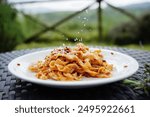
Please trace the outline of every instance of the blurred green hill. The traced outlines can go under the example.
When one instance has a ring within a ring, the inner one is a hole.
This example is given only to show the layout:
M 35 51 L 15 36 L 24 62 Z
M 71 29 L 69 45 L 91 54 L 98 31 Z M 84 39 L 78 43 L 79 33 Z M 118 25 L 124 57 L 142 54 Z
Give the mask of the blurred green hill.
M 138 4 L 140 3 L 128 5 L 123 7 L 124 9 L 128 9 L 138 11 L 149 11 L 150 7 L 150 2 L 145 2 L 143 3 L 142 3 Z
M 86 42 L 94 42 L 101 41 L 101 42 L 105 41 L 109 32 L 110 31 L 115 27 L 125 22 L 131 21 L 131 19 L 117 11 L 116 11 L 111 8 L 108 7 L 103 10 L 103 17 L 102 15 L 103 21 L 103 36 L 104 36 L 103 40 L 98 38 L 97 29 L 97 14 L 96 10 L 89 10 L 70 20 L 58 27 L 58 29 L 63 30 L 64 33 L 65 31 L 68 35 L 73 37 L 74 38 L 81 38 Z M 42 22 L 49 26 L 57 22 L 63 18 L 73 13 L 74 12 L 54 12 L 50 13 L 45 13 L 33 15 Z M 127 6 L 122 7 L 122 8 L 127 10 L 127 11 L 132 13 L 139 17 L 144 13 L 145 14 L 150 12 L 150 1 L 149 3 L 145 2 L 147 3 L 137 4 L 135 4 Z M 58 40 L 62 40 L 62 39 L 64 35 L 62 35 L 52 32 L 48 32 L 48 33 L 43 35 L 41 38 L 43 39 L 43 38 L 47 40 L 49 37 L 50 39 L 51 40 Z M 31 31 L 29 33 L 27 27 L 26 30 L 23 32 L 27 32 L 26 37 L 28 37 Z M 27 26 L 29 25 L 25 25 L 26 26 L 22 28 L 24 29 Z
M 16 32 L 20 33 L 21 36 L 17 36 L 17 42 L 12 46 L 11 50 L 14 49 L 22 49 L 31 48 L 42 47 L 55 46 L 59 46 L 63 44 L 72 44 L 76 42 L 78 42 L 82 40 L 83 43 L 95 45 L 102 45 L 117 46 L 114 44 L 118 44 L 113 41 L 117 34 L 125 34 L 121 32 L 115 32 L 116 35 L 113 38 L 109 33 L 113 31 L 111 30 L 116 30 L 117 26 L 121 28 L 118 30 L 122 30 L 122 26 L 123 27 L 129 26 L 123 24 L 127 23 L 130 25 L 129 21 L 130 23 L 134 22 L 128 17 L 124 15 L 117 11 L 116 11 L 109 7 L 106 7 L 103 11 L 102 20 L 103 18 L 103 39 L 99 39 L 98 36 L 97 23 L 98 25 L 97 16 L 97 11 L 95 10 L 88 10 L 75 17 L 56 28 L 59 30 L 65 33 L 66 34 L 60 33 L 62 32 L 57 33 L 54 31 L 49 31 L 46 33 L 40 36 L 37 40 L 30 43 L 23 43 L 25 40 L 31 36 L 44 28 L 40 25 L 33 21 L 32 21 L 20 13 L 14 14 L 16 14 L 14 19 L 10 19 L 10 20 L 9 27 L 13 26 L 13 29 L 8 31 L 17 33 Z M 59 21 L 65 17 L 73 13 L 74 12 L 49 12 L 51 13 L 33 14 L 28 14 L 30 15 L 44 23 L 45 25 L 50 26 Z M 145 14 L 149 14 L 150 12 L 150 2 L 146 2 L 148 3 L 135 4 L 127 6 L 121 7 L 134 14 L 141 19 L 141 17 Z M 138 43 L 128 42 L 130 43 L 125 43 L 129 45 L 126 45 L 122 44 L 123 47 L 129 47 L 133 48 L 150 50 L 150 44 L 146 44 L 142 45 L 142 48 L 140 47 Z M 0 16 L 5 17 L 5 19 L 9 19 L 9 17 L 3 15 L 3 16 L 1 14 L 4 12 L 0 12 L 0 15 Z M 73 39 L 75 40 L 73 41 L 69 41 L 67 36 L 65 35 L 67 35 Z M 11 36 L 7 38 L 8 42 L 10 40 Z M 17 23 L 16 27 L 14 26 L 16 21 Z M 150 27 L 148 24 L 145 28 Z M 126 37 L 126 40 L 131 39 Z M 0 43 L 3 45 L 3 49 L 5 44 Z M 13 35 L 13 40 L 15 40 L 15 38 Z M 125 36 L 121 36 L 122 39 Z M 2 51 L 8 51 L 6 49 Z M 3 21 L 0 23 L 3 24 Z

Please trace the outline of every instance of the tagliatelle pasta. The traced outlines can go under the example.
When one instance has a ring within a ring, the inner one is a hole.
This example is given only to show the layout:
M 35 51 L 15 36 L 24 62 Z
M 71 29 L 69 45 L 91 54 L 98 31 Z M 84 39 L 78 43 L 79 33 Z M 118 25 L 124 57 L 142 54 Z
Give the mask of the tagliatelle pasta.
M 45 60 L 41 61 L 38 61 L 37 63 L 30 66 L 29 65 L 29 70 L 36 73 L 36 76 L 37 78 L 46 80 L 47 79 L 51 79 L 65 81 L 79 80 L 84 77 L 103 78 L 109 78 L 113 69 L 113 65 L 108 64 L 103 58 L 103 56 L 100 49 L 91 51 L 88 47 L 81 43 L 78 44 L 73 48 L 66 47 L 57 49 L 54 49 L 50 54 L 45 57 Z

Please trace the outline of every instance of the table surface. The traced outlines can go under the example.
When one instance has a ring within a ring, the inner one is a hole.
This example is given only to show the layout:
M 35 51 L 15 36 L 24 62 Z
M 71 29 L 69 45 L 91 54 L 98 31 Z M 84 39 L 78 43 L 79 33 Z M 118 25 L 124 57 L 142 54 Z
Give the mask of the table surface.
M 63 100 L 78 100 L 76 99 L 85 100 L 89 99 L 98 100 L 104 99 L 111 100 L 119 99 L 124 100 L 133 99 L 133 100 L 138 99 L 147 100 L 145 99 L 150 99 L 150 97 L 145 94 L 143 90 L 138 90 L 124 84 L 121 81 L 114 83 L 89 88 L 77 89 L 63 89 L 47 87 L 30 83 L 23 80 L 20 80 L 13 75 L 8 71 L 8 67 L 7 67 L 10 61 L 17 57 L 25 54 L 28 53 L 41 50 L 47 49 L 49 48 L 40 48 L 36 49 L 32 49 L 16 51 L 9 52 L 3 53 L 0 54 L 0 99 L 3 100 L 29 100 L 27 99 L 34 100 Z M 123 48 L 103 47 L 99 47 L 98 45 L 98 48 L 103 48 L 118 51 L 127 54 L 131 56 L 137 60 L 140 66 L 137 72 L 128 79 L 131 79 L 142 80 L 143 70 L 144 72 L 144 66 L 146 63 L 150 63 L 150 52 L 146 51 L 136 50 Z

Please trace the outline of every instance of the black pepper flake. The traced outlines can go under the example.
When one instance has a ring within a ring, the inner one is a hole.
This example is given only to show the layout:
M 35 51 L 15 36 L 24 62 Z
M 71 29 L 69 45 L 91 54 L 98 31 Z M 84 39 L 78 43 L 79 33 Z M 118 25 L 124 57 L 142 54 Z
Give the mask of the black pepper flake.
M 106 62 L 106 60 L 103 60 L 103 62 Z
M 65 46 L 64 51 L 67 53 L 71 52 L 71 49 L 67 47 L 66 48 Z
M 112 53 L 111 51 L 111 55 L 114 55 L 113 51 Z
M 20 63 L 17 63 L 17 66 L 20 66 Z

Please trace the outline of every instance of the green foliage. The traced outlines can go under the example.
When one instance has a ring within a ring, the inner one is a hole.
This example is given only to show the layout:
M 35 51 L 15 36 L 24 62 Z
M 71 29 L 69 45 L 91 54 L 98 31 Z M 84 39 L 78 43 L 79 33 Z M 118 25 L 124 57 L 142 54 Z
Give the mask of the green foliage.
M 138 89 L 142 90 L 140 89 L 144 90 L 145 94 L 149 96 L 150 94 L 150 64 L 145 64 L 145 67 L 144 72 L 141 79 L 143 79 L 141 81 L 137 80 L 133 80 L 127 79 L 123 81 L 124 84 L 132 87 L 136 89 L 136 90 L 140 90 Z
M 137 29 L 138 27 L 138 35 L 142 42 L 145 43 L 150 43 L 150 12 L 148 13 L 143 15 L 140 19 L 140 24 L 139 22 Z
M 21 33 L 18 22 L 16 20 L 16 15 L 17 15 L 15 10 L 13 9 L 8 5 L 0 4 L 0 52 L 9 51 L 15 48 L 15 46 L 21 42 L 20 37 L 21 39 Z
M 150 32 L 150 13 L 146 13 L 148 14 L 145 14 L 139 18 L 139 22 L 138 23 L 133 21 L 130 21 L 126 23 L 122 23 L 122 24 L 114 28 L 109 32 L 108 37 L 110 39 L 112 39 L 115 44 L 123 45 L 125 44 L 142 43 L 140 42 L 147 44 L 145 43 L 150 43 L 150 34 L 149 36 Z

